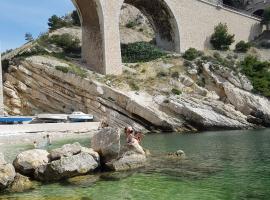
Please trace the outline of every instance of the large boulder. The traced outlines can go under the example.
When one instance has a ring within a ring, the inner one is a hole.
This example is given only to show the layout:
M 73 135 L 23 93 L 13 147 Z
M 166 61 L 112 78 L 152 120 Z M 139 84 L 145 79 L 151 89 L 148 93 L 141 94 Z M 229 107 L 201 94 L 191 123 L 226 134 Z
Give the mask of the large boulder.
M 121 154 L 122 155 L 117 158 L 105 164 L 110 170 L 117 171 L 125 171 L 139 168 L 145 166 L 146 160 L 146 155 L 143 149 L 138 143 L 135 143 L 131 145 L 126 145 L 123 149 Z
M 91 146 L 94 150 L 94 151 L 98 152 L 103 160 L 103 162 L 107 162 L 118 157 L 120 150 L 120 133 L 119 129 L 115 128 L 108 127 L 101 130 L 96 134 L 95 134 L 91 140 Z
M 48 164 L 49 160 L 48 155 L 49 157 L 49 153 L 45 150 L 35 149 L 34 150 L 30 150 L 20 153 L 13 162 L 14 168 L 15 166 L 16 171 L 24 175 L 29 176 L 33 176 L 35 171 L 35 170 L 41 166 Z
M 2 190 L 9 186 L 13 181 L 16 174 L 15 171 L 14 167 L 6 162 L 2 153 L 0 153 L 0 190 Z
M 29 190 L 33 188 L 33 184 L 28 177 L 22 175 L 18 173 L 17 173 L 13 182 L 9 188 L 9 192 L 23 192 Z
M 49 156 L 50 160 L 57 160 L 61 158 L 62 157 L 67 157 L 75 155 L 81 152 L 81 148 L 82 148 L 80 144 L 77 142 L 73 144 L 68 144 L 64 145 L 60 148 L 55 149 L 51 151 Z
M 49 181 L 55 181 L 72 177 L 86 174 L 93 171 L 100 166 L 99 165 L 99 164 L 91 154 L 84 152 L 79 153 L 79 154 L 67 157 L 63 157 L 62 156 L 60 160 L 53 161 L 50 163 L 46 165 L 40 166 L 36 171 L 36 178 L 39 180 L 48 182 Z

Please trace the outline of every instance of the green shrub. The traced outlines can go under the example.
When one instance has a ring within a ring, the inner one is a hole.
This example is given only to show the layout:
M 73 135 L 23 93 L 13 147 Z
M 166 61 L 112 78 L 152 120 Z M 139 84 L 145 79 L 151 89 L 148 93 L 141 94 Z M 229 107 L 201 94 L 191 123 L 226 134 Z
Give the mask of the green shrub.
M 142 62 L 146 62 L 160 58 L 168 54 L 164 52 L 153 45 L 149 43 L 145 42 L 135 42 L 137 43 L 126 44 L 122 44 L 121 46 L 121 50 L 123 62 L 130 63 Z
M 270 97 L 270 62 L 263 62 L 259 61 L 257 57 L 251 56 L 247 56 L 241 63 L 240 61 L 240 66 L 242 70 L 242 71 L 251 81 L 253 85 L 254 89 L 254 91 L 267 97 Z
M 238 52 L 246 53 L 251 47 L 251 44 L 249 42 L 241 41 L 237 43 L 235 47 L 235 51 Z
M 181 91 L 175 88 L 174 88 L 170 91 L 174 94 L 177 95 L 181 95 L 183 93 Z
M 172 78 L 177 79 L 179 78 L 179 72 L 175 71 L 177 72 L 173 72 L 171 75 Z
M 137 24 L 133 21 L 129 21 L 126 25 L 127 28 L 134 28 L 136 25 Z
M 63 27 L 70 26 L 70 23 L 66 21 L 61 17 L 56 16 L 58 15 L 55 15 L 51 16 L 48 20 L 48 22 L 49 30 L 52 31 Z
M 201 56 L 202 56 L 202 52 L 199 51 L 194 48 L 190 48 L 183 54 L 183 58 L 187 59 L 187 60 L 191 61 Z
M 81 77 L 82 78 L 86 78 L 87 76 L 87 71 L 81 68 L 76 66 L 71 65 L 67 67 L 63 66 L 56 66 L 55 69 L 60 71 L 64 73 L 69 73 L 74 74 Z
M 157 73 L 157 77 L 160 78 L 168 76 L 168 73 L 165 71 L 160 71 Z
M 131 90 L 138 91 L 140 90 L 139 86 L 133 81 L 135 80 L 130 80 L 128 83 Z
M 79 38 L 73 36 L 67 33 L 60 35 L 54 35 L 49 38 L 49 42 L 56 45 L 60 47 L 67 53 L 78 53 L 80 50 L 80 42 Z
M 68 73 L 69 71 L 68 67 L 61 66 L 57 66 L 54 68 L 57 68 L 55 69 L 64 73 Z
M 211 35 L 210 42 L 214 48 L 214 49 L 219 50 L 228 50 L 231 44 L 234 43 L 234 35 L 230 35 L 228 32 L 228 28 L 226 24 L 223 24 L 221 23 L 217 25 L 214 30 L 214 33 Z
M 73 25 L 76 26 L 81 26 L 80 18 L 78 13 L 77 10 L 75 10 L 71 13 L 72 21 Z

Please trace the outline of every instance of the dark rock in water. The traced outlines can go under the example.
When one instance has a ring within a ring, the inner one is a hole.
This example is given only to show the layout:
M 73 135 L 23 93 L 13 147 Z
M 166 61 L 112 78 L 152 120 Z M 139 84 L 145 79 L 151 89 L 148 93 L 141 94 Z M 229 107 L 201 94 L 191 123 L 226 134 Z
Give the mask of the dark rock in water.
M 29 178 L 18 173 L 17 173 L 13 182 L 10 186 L 8 190 L 10 192 L 23 192 L 34 188 L 33 184 L 29 179 Z
M 67 157 L 75 155 L 81 152 L 81 145 L 79 143 L 75 143 L 73 144 L 67 144 L 61 147 L 62 148 L 55 149 L 51 151 L 49 157 L 51 161 L 60 159 L 62 157 Z
M 91 140 L 91 148 L 95 149 L 93 150 L 97 152 L 98 152 L 103 160 L 104 163 L 108 162 L 118 157 L 120 150 L 120 133 L 119 129 L 115 128 L 107 127 L 101 130 L 96 134 L 95 134 Z
M 83 187 L 87 187 L 91 186 L 100 180 L 100 179 L 99 175 L 86 175 L 84 176 L 79 176 L 71 178 L 70 177 L 67 181 L 68 184 L 70 184 L 82 187 L 83 185 Z
M 0 191 L 8 187 L 14 180 L 16 173 L 14 168 L 12 164 L 9 164 L 6 162 L 2 153 L 0 153 Z
M 118 158 L 107 163 L 106 162 L 106 166 L 111 170 L 116 171 L 125 171 L 139 168 L 145 166 L 146 160 L 146 155 L 142 147 L 137 143 L 134 144 L 125 146 L 121 154 Z
M 112 172 L 114 173 L 110 172 L 104 173 L 99 177 L 103 180 L 106 181 L 119 181 L 123 179 L 127 178 L 131 176 L 136 172 L 132 171 L 124 171 L 126 172 L 120 171 L 122 172 Z
M 83 152 L 69 157 L 63 157 L 59 160 L 53 161 L 50 163 L 46 165 L 39 167 L 36 171 L 36 178 L 39 180 L 48 182 L 51 181 L 55 181 L 72 177 L 86 174 L 93 171 L 97 168 L 99 167 L 99 163 L 93 158 L 93 156 L 88 153 Z
M 171 157 L 180 158 L 181 159 L 185 159 L 186 157 L 186 155 L 184 151 L 182 150 L 178 150 L 178 151 L 171 153 L 167 154 Z

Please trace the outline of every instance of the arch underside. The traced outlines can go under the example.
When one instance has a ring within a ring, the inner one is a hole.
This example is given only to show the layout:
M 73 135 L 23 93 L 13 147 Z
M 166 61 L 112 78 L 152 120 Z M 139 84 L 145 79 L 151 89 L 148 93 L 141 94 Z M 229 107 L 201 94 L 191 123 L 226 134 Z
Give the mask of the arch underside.
M 138 9 L 147 17 L 153 28 L 155 32 L 156 38 L 156 42 L 157 46 L 165 50 L 179 52 L 180 50 L 179 34 L 177 23 L 173 14 L 171 10 L 168 6 L 166 2 L 163 0 L 156 0 L 154 4 L 153 1 L 145 0 L 125 0 L 124 3 L 130 4 Z
M 253 15 L 257 16 L 262 17 L 264 12 L 264 9 L 259 9 L 255 11 L 254 10 Z
M 95 0 L 73 0 L 75 5 L 77 9 L 80 14 L 82 30 L 82 57 L 83 61 L 90 69 L 103 74 L 105 73 L 104 62 L 104 50 L 103 37 L 103 33 L 101 29 L 103 23 L 101 17 L 102 16 L 101 11 Z

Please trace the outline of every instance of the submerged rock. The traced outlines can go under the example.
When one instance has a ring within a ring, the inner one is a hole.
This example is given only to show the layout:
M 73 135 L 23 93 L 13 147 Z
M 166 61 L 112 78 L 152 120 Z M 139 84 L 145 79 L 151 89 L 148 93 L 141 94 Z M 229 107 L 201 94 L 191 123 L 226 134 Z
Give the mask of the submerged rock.
M 91 140 L 91 146 L 94 150 L 94 151 L 98 152 L 103 160 L 103 162 L 107 162 L 118 157 L 120 150 L 120 133 L 119 129 L 115 128 L 107 127 L 108 128 L 104 128 L 97 133 L 98 134 L 95 134 Z
M 38 168 L 35 173 L 38 180 L 45 181 L 55 181 L 72 177 L 86 174 L 93 171 L 97 168 L 99 167 L 99 163 L 97 162 L 93 156 L 88 153 L 84 152 L 79 153 L 79 154 L 67 157 L 63 157 L 62 156 L 60 160 L 53 161 L 50 163 L 46 165 L 44 165 Z
M 14 179 L 16 174 L 15 171 L 14 167 L 10 164 L 6 162 L 2 153 L 0 153 L 0 191 L 6 188 L 12 183 Z
M 80 176 L 69 178 L 67 181 L 68 183 L 73 185 L 87 187 L 91 186 L 96 183 L 100 179 L 99 175 L 86 175 L 84 176 Z
M 11 192 L 23 192 L 28 190 L 33 189 L 33 184 L 28 177 L 22 175 L 18 173 L 17 173 L 13 182 L 9 188 L 8 191 Z
M 17 172 L 21 173 L 23 175 L 29 176 L 33 176 L 36 169 L 40 167 L 41 166 L 48 164 L 49 160 L 48 155 L 49 157 L 49 153 L 45 150 L 35 149 L 33 150 L 29 150 L 21 153 L 17 155 L 16 159 L 13 162 L 13 164 Z

